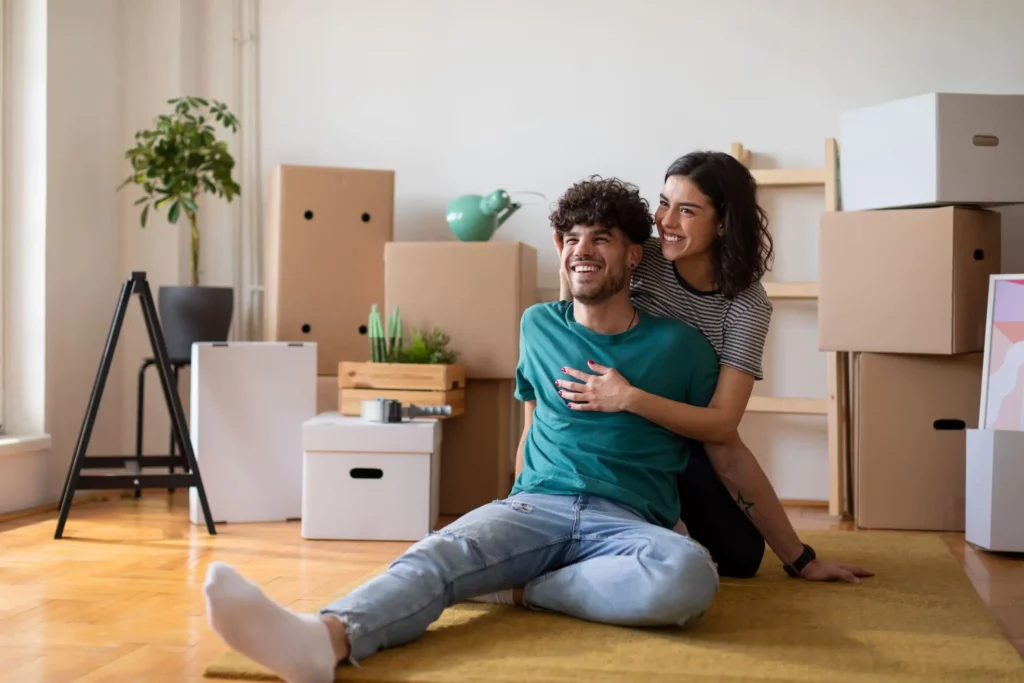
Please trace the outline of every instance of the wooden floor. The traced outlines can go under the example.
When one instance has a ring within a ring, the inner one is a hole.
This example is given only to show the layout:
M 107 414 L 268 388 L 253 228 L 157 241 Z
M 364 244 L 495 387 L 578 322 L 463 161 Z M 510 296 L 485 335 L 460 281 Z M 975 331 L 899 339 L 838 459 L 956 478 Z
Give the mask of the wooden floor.
M 201 680 L 203 667 L 226 650 L 207 625 L 201 587 L 207 565 L 214 560 L 232 562 L 248 577 L 262 584 L 271 597 L 298 610 L 312 610 L 322 598 L 403 552 L 408 543 L 310 542 L 301 540 L 298 523 L 220 526 L 216 538 L 189 524 L 187 496 L 150 491 L 139 500 L 112 494 L 103 500 L 74 506 L 62 540 L 54 541 L 56 512 L 46 511 L 0 521 L 0 681 L 49 683 L 140 680 L 153 683 Z M 946 534 L 947 542 L 1011 641 L 1024 654 L 1024 560 L 1002 558 L 979 552 L 964 543 L 961 534 Z M 800 508 L 789 511 L 797 529 L 831 529 L 852 533 L 848 524 L 831 521 L 822 510 Z

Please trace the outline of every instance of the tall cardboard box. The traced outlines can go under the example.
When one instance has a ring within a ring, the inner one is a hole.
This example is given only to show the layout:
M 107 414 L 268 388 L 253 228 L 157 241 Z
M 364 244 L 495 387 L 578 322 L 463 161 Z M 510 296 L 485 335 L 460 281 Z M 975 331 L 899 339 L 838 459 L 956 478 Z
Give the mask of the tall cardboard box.
M 514 398 L 514 380 L 476 380 L 467 380 L 466 389 L 465 412 L 458 417 L 444 420 L 442 425 L 440 491 L 440 515 L 461 515 L 496 499 L 506 497 L 511 489 L 516 449 L 521 435 L 523 404 Z
M 983 351 L 984 346 L 989 276 L 1001 270 L 1001 225 L 999 212 L 961 207 L 939 208 L 852 212 L 826 212 L 821 215 L 819 237 L 819 348 L 823 350 L 921 354 L 957 354 Z
M 398 305 L 404 330 L 415 327 L 428 329 L 439 328 L 451 336 L 450 347 L 458 353 L 460 363 L 465 367 L 467 379 L 513 379 L 519 358 L 519 330 L 523 311 L 537 301 L 537 251 L 532 246 L 517 242 L 390 242 L 385 249 L 385 317 Z
M 844 209 L 850 211 L 944 204 L 994 205 L 1024 202 L 1024 95 L 949 93 L 931 93 L 866 107 L 846 113 L 840 118 L 840 144 L 842 148 L 840 175 Z
M 982 353 L 942 356 L 859 353 L 853 356 L 853 418 L 852 441 L 854 472 L 854 516 L 860 528 L 945 531 L 963 531 L 965 525 L 966 433 L 977 427 L 982 377 Z
M 332 375 L 323 375 L 317 377 L 317 414 L 332 411 L 338 411 L 340 395 L 339 383 L 337 374 Z
M 271 175 L 266 222 L 265 315 L 265 340 L 314 342 L 318 343 L 318 376 L 336 374 L 340 360 L 370 360 L 366 323 L 371 305 L 384 299 L 383 257 L 385 244 L 393 238 L 394 171 L 384 170 L 285 165 L 276 167 Z

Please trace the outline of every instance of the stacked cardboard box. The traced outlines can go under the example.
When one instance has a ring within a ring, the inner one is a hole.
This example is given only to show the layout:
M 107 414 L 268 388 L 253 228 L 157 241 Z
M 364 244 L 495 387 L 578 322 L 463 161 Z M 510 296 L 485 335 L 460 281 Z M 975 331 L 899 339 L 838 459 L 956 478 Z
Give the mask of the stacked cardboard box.
M 459 515 L 509 492 L 523 413 L 513 394 L 519 344 L 519 325 L 523 311 L 537 300 L 537 251 L 519 242 L 393 242 L 394 171 L 282 164 L 272 172 L 268 196 L 266 240 L 264 340 L 314 342 L 318 345 L 317 413 L 340 409 L 338 369 L 342 361 L 370 361 L 367 316 L 375 303 L 385 318 L 397 305 L 405 330 L 439 328 L 448 334 L 466 374 L 464 413 L 444 421 L 442 434 L 441 515 Z
M 460 417 L 444 421 L 441 446 L 440 515 L 460 515 L 509 493 L 516 447 L 520 436 L 522 407 L 514 398 L 514 380 L 519 357 L 519 330 L 522 313 L 537 300 L 537 250 L 520 242 L 447 242 L 393 242 L 386 245 L 384 262 L 385 310 L 390 311 L 398 305 L 404 326 L 426 329 L 439 328 L 451 336 L 451 344 L 466 372 L 465 411 Z
M 370 308 L 384 299 L 383 257 L 385 244 L 393 239 L 394 172 L 385 170 L 285 165 L 276 167 L 270 179 L 265 250 L 264 340 L 274 341 L 316 342 L 318 359 L 317 412 L 338 409 L 338 369 L 340 361 L 370 360 L 367 319 Z
M 854 352 L 852 372 L 851 478 L 854 517 L 863 528 L 963 531 L 965 523 L 965 432 L 978 426 L 989 278 L 1001 269 L 1001 218 L 994 205 L 1024 202 L 1024 171 L 1018 162 L 1024 152 L 1024 97 L 937 94 L 913 98 L 853 112 L 842 117 L 840 140 L 842 211 L 822 214 L 819 237 L 819 346 L 822 350 Z

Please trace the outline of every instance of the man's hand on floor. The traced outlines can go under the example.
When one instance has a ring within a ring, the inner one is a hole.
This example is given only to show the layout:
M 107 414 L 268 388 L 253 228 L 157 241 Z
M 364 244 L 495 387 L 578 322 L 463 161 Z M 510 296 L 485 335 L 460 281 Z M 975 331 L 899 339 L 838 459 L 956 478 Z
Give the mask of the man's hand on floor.
M 874 572 L 855 564 L 839 562 L 832 562 L 820 559 L 815 559 L 806 565 L 801 573 L 800 578 L 811 581 L 836 581 L 840 580 L 856 584 L 861 582 L 858 577 L 869 577 L 874 576 Z

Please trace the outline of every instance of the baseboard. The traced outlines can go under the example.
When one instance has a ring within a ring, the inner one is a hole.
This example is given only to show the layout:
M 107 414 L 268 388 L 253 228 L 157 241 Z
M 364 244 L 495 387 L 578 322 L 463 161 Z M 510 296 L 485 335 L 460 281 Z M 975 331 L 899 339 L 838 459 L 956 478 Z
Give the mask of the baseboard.
M 7 512 L 0 515 L 0 523 L 2 523 L 21 518 L 31 516 L 49 513 L 58 513 L 60 508 L 60 501 L 50 503 L 22 510 Z M 100 502 L 109 500 L 109 496 L 102 494 L 87 494 L 76 496 L 72 501 L 72 508 L 84 503 L 93 502 Z
M 779 501 L 784 507 L 826 509 L 829 507 L 829 502 L 825 500 L 793 499 L 783 499 Z

